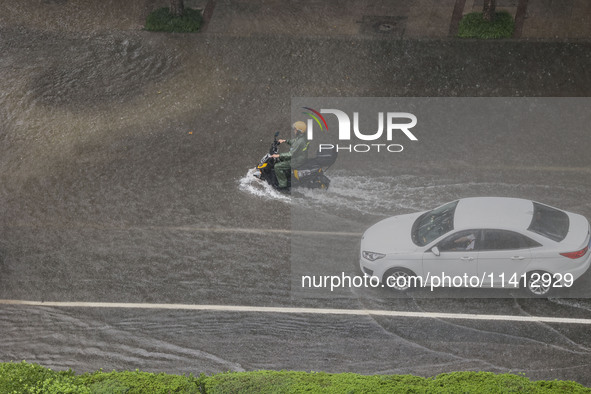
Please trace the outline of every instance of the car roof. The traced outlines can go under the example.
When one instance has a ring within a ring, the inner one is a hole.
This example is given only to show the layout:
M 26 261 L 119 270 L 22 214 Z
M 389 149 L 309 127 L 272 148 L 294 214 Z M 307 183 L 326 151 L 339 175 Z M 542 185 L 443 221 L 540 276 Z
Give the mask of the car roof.
M 459 229 L 491 228 L 504 229 L 510 229 L 524 231 L 530 226 L 532 219 L 534 206 L 532 201 L 523 199 L 499 197 L 476 197 L 470 198 L 460 199 L 456 207 L 454 217 L 454 228 Z

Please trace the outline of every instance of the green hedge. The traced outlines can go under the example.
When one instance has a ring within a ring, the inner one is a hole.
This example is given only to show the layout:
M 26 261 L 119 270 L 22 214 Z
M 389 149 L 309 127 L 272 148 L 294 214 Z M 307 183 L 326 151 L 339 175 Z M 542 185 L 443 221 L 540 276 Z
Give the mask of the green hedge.
M 89 388 L 92 393 L 122 393 L 131 394 L 154 393 L 200 393 L 201 381 L 193 376 L 173 375 L 161 373 L 157 374 L 137 371 L 133 372 L 116 372 L 104 373 L 101 371 L 90 374 L 80 375 L 77 380 L 79 385 Z
M 258 371 L 252 372 L 218 374 L 205 379 L 204 386 L 206 393 L 363 393 L 390 393 L 394 392 L 417 393 L 500 393 L 516 392 L 527 393 L 591 393 L 591 389 L 570 381 L 537 381 L 533 382 L 523 376 L 511 374 L 495 374 L 488 372 L 458 372 L 442 374 L 432 378 L 424 378 L 411 375 L 374 375 L 368 376 L 350 373 L 332 374 L 320 372 L 313 373 L 286 371 Z
M 133 372 L 111 372 L 105 373 L 101 371 L 79 375 L 75 375 L 71 370 L 62 372 L 55 372 L 50 369 L 23 361 L 19 363 L 0 363 L 0 393 L 5 394 L 37 393 L 58 394 L 78 393 L 83 394 L 97 393 L 112 394 L 171 393 L 199 393 L 203 383 L 204 375 L 198 378 L 191 375 L 187 376 L 171 375 L 162 373 L 158 374 L 137 371 Z
M 507 38 L 511 38 L 513 34 L 515 25 L 513 18 L 508 12 L 504 11 L 500 12 L 497 12 L 493 23 L 484 20 L 482 13 L 471 13 L 464 16 L 461 20 L 458 27 L 458 37 L 463 38 L 496 39 Z
M 90 391 L 84 387 L 80 387 L 76 382 L 76 378 L 72 370 L 56 372 L 36 364 L 25 363 L 24 361 L 20 363 L 0 363 L 0 393 L 7 394 L 36 393 L 44 393 L 55 394 L 62 393 L 66 394 L 71 393 L 90 393 Z
M 230 372 L 207 376 L 202 373 L 199 377 L 181 375 L 157 374 L 137 371 L 133 372 L 98 372 L 76 375 L 71 370 L 56 372 L 36 364 L 23 362 L 19 363 L 0 363 L 0 394 L 30 393 L 67 394 L 72 393 L 91 394 L 98 393 L 121 394 L 148 393 L 152 394 L 185 393 L 359 393 L 390 393 L 394 392 L 417 393 L 507 393 L 511 392 L 530 393 L 591 393 L 591 389 L 571 381 L 531 381 L 522 375 L 506 374 L 495 374 L 488 372 L 458 372 L 442 374 L 432 378 L 425 378 L 409 375 L 373 375 L 369 376 L 350 373 L 333 374 L 320 372 L 270 371 L 242 372 L 236 373 Z
M 170 13 L 170 9 L 165 7 L 156 10 L 149 14 L 146 20 L 145 29 L 149 31 L 174 32 L 196 32 L 200 29 L 202 22 L 202 16 L 200 11 L 188 8 L 185 8 L 184 13 L 181 17 L 175 17 Z

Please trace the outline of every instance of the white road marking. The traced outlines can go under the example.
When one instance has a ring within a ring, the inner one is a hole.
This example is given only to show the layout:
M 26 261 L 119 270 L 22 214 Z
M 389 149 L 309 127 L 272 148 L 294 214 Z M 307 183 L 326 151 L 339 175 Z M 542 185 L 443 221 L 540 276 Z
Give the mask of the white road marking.
M 116 303 L 94 302 L 51 302 L 16 300 L 0 300 L 0 305 L 71 308 L 112 308 L 116 309 L 185 310 L 223 312 L 258 313 L 310 314 L 323 315 L 340 315 L 401 317 L 443 319 L 502 321 L 545 323 L 578 324 L 591 325 L 591 319 L 532 316 L 505 315 L 469 314 L 458 313 L 420 312 L 373 310 L 341 309 L 319 308 L 287 307 L 268 307 L 225 305 L 162 304 L 150 303 Z

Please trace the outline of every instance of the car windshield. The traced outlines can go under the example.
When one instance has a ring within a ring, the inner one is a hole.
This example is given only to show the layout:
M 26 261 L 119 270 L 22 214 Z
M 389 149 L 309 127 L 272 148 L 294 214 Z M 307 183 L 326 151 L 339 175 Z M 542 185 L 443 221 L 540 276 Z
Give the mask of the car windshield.
M 566 237 L 569 229 L 569 220 L 568 216 L 565 212 L 534 202 L 534 212 L 532 220 L 528 230 L 532 231 L 555 241 L 560 242 Z
M 412 241 L 419 246 L 424 246 L 436 239 L 442 235 L 447 233 L 453 229 L 453 222 L 454 214 L 458 201 L 454 201 L 433 210 L 425 213 L 418 218 L 413 225 L 412 232 Z

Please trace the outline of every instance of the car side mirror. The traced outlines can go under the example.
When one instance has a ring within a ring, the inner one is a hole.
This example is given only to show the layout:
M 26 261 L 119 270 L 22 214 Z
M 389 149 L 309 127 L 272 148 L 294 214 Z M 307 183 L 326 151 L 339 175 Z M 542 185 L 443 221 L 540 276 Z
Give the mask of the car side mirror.
M 440 251 L 437 246 L 434 246 L 431 250 L 432 253 L 437 256 L 440 256 Z

